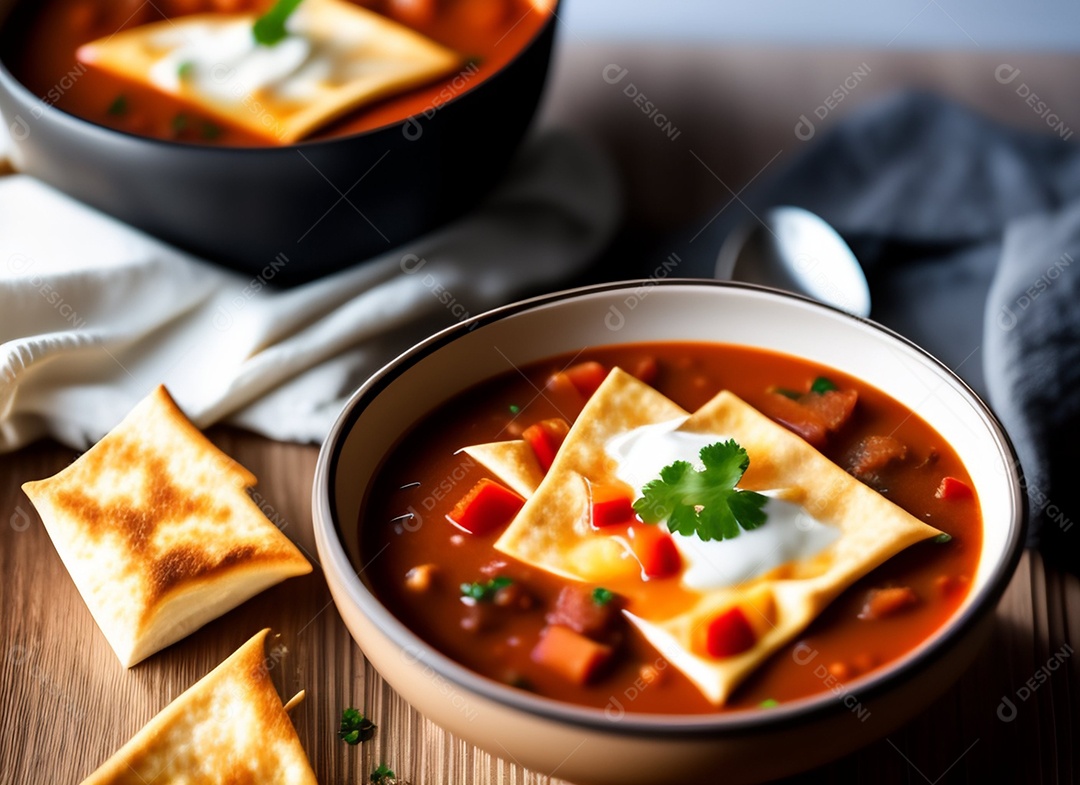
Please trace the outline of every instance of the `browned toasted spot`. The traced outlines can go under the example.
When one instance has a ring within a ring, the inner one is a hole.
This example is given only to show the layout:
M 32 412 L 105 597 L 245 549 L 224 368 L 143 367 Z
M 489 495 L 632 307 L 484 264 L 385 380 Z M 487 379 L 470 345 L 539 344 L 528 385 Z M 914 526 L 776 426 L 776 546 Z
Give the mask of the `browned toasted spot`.
M 223 554 L 211 556 L 206 550 L 189 545 L 183 545 L 170 549 L 155 559 L 150 560 L 147 576 L 147 589 L 150 595 L 155 598 L 163 596 L 175 586 L 198 578 L 211 578 L 214 574 L 226 571 L 231 566 L 239 563 L 250 562 L 259 555 L 259 549 L 253 545 L 234 546 Z
M 162 525 L 198 521 L 226 524 L 230 519 L 229 509 L 206 494 L 192 493 L 176 485 L 171 479 L 166 460 L 130 441 L 115 439 L 87 460 L 83 468 L 88 477 L 98 475 L 106 465 L 125 473 L 137 473 L 142 481 L 140 498 L 120 498 L 103 503 L 77 487 L 64 488 L 55 495 L 58 506 L 75 518 L 84 522 L 86 534 L 97 540 L 108 534 L 120 535 L 129 550 L 133 565 L 144 565 L 145 588 L 150 605 L 178 585 L 196 578 L 210 577 L 236 564 L 250 561 L 260 554 L 260 549 L 252 544 L 237 545 L 219 554 L 190 542 L 156 553 L 152 543 L 155 534 Z

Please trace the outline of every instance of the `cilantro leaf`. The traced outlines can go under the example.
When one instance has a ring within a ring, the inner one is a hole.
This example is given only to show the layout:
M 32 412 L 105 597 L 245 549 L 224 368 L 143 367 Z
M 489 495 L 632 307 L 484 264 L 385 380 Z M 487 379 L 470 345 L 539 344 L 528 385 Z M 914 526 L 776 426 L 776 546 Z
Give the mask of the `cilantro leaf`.
M 287 20 L 303 0 L 277 0 L 269 10 L 255 21 L 253 28 L 253 34 L 257 43 L 264 46 L 272 46 L 284 39 L 288 35 L 285 26 Z
M 371 785 L 387 785 L 396 782 L 396 776 L 386 763 L 381 763 L 371 772 L 370 779 Z
M 677 461 L 663 468 L 658 479 L 650 481 L 642 488 L 642 496 L 634 502 L 633 508 L 645 523 L 655 524 L 666 520 L 669 530 L 687 536 L 697 535 L 703 541 L 731 539 L 738 536 L 741 530 L 752 530 L 765 523 L 767 515 L 763 508 L 768 498 L 759 493 L 735 488 L 749 465 L 749 457 L 744 449 L 730 438 L 727 442 L 717 442 L 703 447 L 698 454 L 704 469 L 699 472 L 687 461 Z
M 370 739 L 374 736 L 377 726 L 356 709 L 350 707 L 343 710 L 338 733 L 338 738 L 353 746 Z
M 116 117 L 127 115 L 129 108 L 129 102 L 125 94 L 119 94 L 106 110 L 108 115 Z
M 603 587 L 596 587 L 592 593 L 592 600 L 595 605 L 602 607 L 608 605 L 614 598 L 614 593 L 610 590 Z

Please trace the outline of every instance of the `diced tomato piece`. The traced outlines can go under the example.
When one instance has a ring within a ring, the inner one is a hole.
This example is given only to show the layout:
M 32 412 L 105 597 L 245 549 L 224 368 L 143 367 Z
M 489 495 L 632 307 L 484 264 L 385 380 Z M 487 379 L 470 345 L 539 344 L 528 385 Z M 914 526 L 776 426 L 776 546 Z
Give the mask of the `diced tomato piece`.
M 918 603 L 919 597 L 912 588 L 906 586 L 872 589 L 867 593 L 863 608 L 858 615 L 859 620 L 877 620 L 894 615 Z
M 965 575 L 949 575 L 940 575 L 935 579 L 934 584 L 936 590 L 943 595 L 948 597 L 960 594 L 966 590 L 971 580 Z
M 632 550 L 642 569 L 643 576 L 648 579 L 661 579 L 677 575 L 682 570 L 682 558 L 670 534 L 660 526 L 643 524 L 628 527 Z
M 543 395 L 564 417 L 570 420 L 574 420 L 585 406 L 586 399 L 565 372 L 558 372 L 551 375 L 546 382 Z
M 973 498 L 973 491 L 966 483 L 952 476 L 946 476 L 942 480 L 935 494 L 935 498 L 946 500 L 964 500 Z
M 847 462 L 848 470 L 858 479 L 871 478 L 892 462 L 905 459 L 907 455 L 907 446 L 892 436 L 870 436 L 861 440 L 852 451 Z
M 613 652 L 612 647 L 595 641 L 576 632 L 568 627 L 560 625 L 548 625 L 541 633 L 541 638 L 531 652 L 532 660 L 550 669 L 575 684 L 583 685 L 594 679 L 611 659 Z
M 634 365 L 630 372 L 636 378 L 646 384 L 653 385 L 659 375 L 659 364 L 655 357 L 649 355 L 637 361 Z
M 535 423 L 527 428 L 522 433 L 522 437 L 531 447 L 542 470 L 546 473 L 550 468 L 569 430 L 569 423 L 561 418 L 552 418 Z
M 597 361 L 586 361 L 567 368 L 564 372 L 583 397 L 589 398 L 603 382 L 608 374 L 608 370 Z
M 725 658 L 743 653 L 755 645 L 757 637 L 743 610 L 738 607 L 732 607 L 715 617 L 708 625 L 706 636 L 706 650 L 710 657 Z
M 846 424 L 852 415 L 858 399 L 858 393 L 854 390 L 832 390 L 822 393 L 811 393 L 801 396 L 797 402 L 817 415 L 829 432 L 836 432 Z
M 632 499 L 625 489 L 613 485 L 595 484 L 590 487 L 592 506 L 592 526 L 599 528 L 620 524 L 630 523 L 635 520 Z
M 763 409 L 763 413 L 799 436 L 816 448 L 822 448 L 825 444 L 827 436 L 827 427 L 820 415 L 803 405 L 799 401 L 793 400 L 780 393 L 770 392 L 767 396 Z
M 616 594 L 604 604 L 599 604 L 594 597 L 595 588 L 582 584 L 573 584 L 562 587 L 554 607 L 544 618 L 549 625 L 562 625 L 584 635 L 595 637 L 600 636 L 609 631 L 620 613 L 622 603 Z
M 488 478 L 482 478 L 472 488 L 455 506 L 446 517 L 459 528 L 471 534 L 485 534 L 507 525 L 524 505 L 524 499 L 506 487 Z

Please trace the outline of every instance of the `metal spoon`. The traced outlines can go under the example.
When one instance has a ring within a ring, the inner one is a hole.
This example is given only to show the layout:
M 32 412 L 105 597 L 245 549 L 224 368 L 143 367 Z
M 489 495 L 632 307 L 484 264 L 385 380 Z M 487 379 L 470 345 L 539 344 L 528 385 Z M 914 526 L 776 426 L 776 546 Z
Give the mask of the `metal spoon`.
M 761 220 L 739 227 L 724 241 L 718 256 L 714 277 L 766 285 L 803 294 L 861 317 L 867 317 L 870 312 L 870 293 L 864 273 L 855 255 L 836 231 L 820 217 L 800 207 L 781 206 L 764 211 Z

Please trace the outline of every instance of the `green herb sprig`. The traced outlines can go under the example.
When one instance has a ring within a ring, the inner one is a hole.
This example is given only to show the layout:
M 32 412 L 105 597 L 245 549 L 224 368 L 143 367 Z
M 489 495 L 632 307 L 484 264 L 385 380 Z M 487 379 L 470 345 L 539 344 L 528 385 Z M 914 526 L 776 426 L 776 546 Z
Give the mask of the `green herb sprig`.
M 396 776 L 386 763 L 380 763 L 371 773 L 369 778 L 371 785 L 391 785 L 397 782 Z
M 592 600 L 595 605 L 602 607 L 608 605 L 614 598 L 614 593 L 609 589 L 602 587 L 596 587 L 592 593 Z
M 703 541 L 731 539 L 738 536 L 742 530 L 756 529 L 766 522 L 767 515 L 763 508 L 768 498 L 759 493 L 735 488 L 749 465 L 749 457 L 744 449 L 733 440 L 704 446 L 698 454 L 705 469 L 698 471 L 687 461 L 677 461 L 661 470 L 659 479 L 650 481 L 642 488 L 642 496 L 634 502 L 633 509 L 645 523 L 655 524 L 666 520 L 669 530 L 686 536 L 696 535 Z
M 278 0 L 269 10 L 255 21 L 253 28 L 253 34 L 257 43 L 264 46 L 273 46 L 282 40 L 288 35 L 285 26 L 288 19 L 303 0 Z
M 350 707 L 343 710 L 338 733 L 338 738 L 350 745 L 356 745 L 362 742 L 369 740 L 374 736 L 377 726 L 357 709 Z

